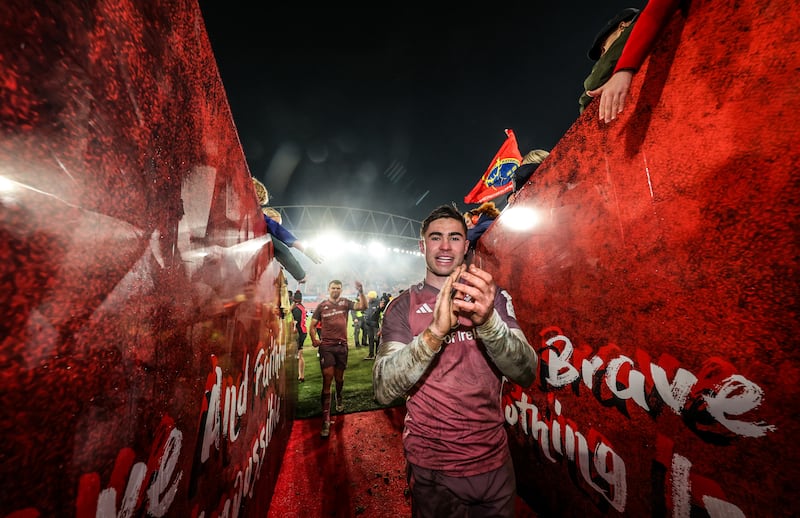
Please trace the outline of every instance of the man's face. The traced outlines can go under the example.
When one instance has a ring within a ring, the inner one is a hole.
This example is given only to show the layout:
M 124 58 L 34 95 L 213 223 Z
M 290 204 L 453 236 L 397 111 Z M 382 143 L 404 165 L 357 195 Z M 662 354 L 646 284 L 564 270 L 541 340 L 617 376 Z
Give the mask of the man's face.
M 451 218 L 442 218 L 431 222 L 420 245 L 420 250 L 424 252 L 428 270 L 437 276 L 444 277 L 453 272 L 464 260 L 468 245 L 461 222 Z
M 336 300 L 341 296 L 342 286 L 341 284 L 330 284 L 328 290 L 329 288 L 329 295 L 330 299 L 335 300 Z

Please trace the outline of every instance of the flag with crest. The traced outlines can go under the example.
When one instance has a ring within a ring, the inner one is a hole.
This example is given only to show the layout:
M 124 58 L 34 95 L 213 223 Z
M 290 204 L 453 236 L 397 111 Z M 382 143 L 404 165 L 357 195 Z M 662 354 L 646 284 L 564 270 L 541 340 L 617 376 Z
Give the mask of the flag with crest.
M 479 204 L 496 198 L 513 190 L 512 174 L 520 164 L 522 159 L 514 132 L 510 129 L 505 129 L 507 138 L 478 182 L 464 199 L 465 204 Z

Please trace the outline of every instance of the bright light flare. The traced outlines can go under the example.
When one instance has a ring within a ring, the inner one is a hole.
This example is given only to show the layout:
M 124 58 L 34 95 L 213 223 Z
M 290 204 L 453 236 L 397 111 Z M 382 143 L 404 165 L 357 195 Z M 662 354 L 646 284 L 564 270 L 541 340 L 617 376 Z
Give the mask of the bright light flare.
M 510 207 L 504 210 L 500 219 L 504 227 L 512 231 L 522 232 L 531 230 L 541 225 L 544 220 L 541 211 L 525 207 Z
M 382 258 L 387 256 L 388 252 L 387 247 L 383 244 L 377 241 L 371 241 L 368 245 L 367 249 L 370 255 L 375 258 Z
M 12 204 L 16 202 L 21 190 L 21 185 L 17 182 L 6 177 L 0 175 L 0 201 L 6 204 Z
M 347 251 L 346 241 L 341 234 L 335 231 L 329 231 L 323 234 L 320 234 L 311 239 L 310 244 L 316 250 L 327 259 L 333 259 L 342 255 Z
M 0 192 L 8 192 L 12 191 L 17 190 L 17 183 L 5 177 L 0 176 Z

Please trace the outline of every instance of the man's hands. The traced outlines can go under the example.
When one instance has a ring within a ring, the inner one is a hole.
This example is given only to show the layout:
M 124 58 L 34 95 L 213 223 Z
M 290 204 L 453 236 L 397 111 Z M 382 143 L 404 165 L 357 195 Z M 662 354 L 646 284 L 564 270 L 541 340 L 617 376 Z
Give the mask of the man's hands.
M 475 326 L 479 326 L 487 321 L 494 310 L 494 301 L 496 293 L 496 286 L 491 275 L 487 272 L 474 265 L 467 267 L 463 264 L 459 269 L 463 269 L 460 275 L 456 276 L 452 286 L 456 291 L 453 299 L 453 303 L 459 316 L 466 318 Z
M 456 271 L 450 274 L 441 288 L 436 300 L 433 312 L 433 321 L 429 326 L 429 330 L 440 343 L 443 339 L 457 323 L 458 316 L 453 305 L 451 295 L 454 279 L 464 266 L 459 266 Z
M 475 326 L 481 325 L 487 321 L 494 310 L 494 302 L 496 291 L 496 286 L 490 274 L 474 265 L 461 265 L 453 272 L 448 277 L 441 289 L 434 308 L 433 320 L 429 328 L 436 338 L 446 336 L 458 323 L 459 317 L 468 321 Z
M 357 292 L 358 300 L 353 307 L 353 309 L 358 310 L 364 310 L 368 308 L 368 302 L 363 290 L 363 284 L 359 281 L 355 281 L 355 285 Z

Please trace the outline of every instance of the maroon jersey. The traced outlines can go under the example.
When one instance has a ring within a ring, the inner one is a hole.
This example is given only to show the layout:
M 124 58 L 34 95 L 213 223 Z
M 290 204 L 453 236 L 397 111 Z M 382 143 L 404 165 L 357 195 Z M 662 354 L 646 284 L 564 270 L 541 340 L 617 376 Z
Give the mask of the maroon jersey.
M 312 319 L 317 319 L 322 325 L 322 337 L 320 345 L 324 346 L 327 345 L 347 344 L 347 326 L 349 311 L 354 308 L 355 303 L 351 300 L 344 298 L 340 298 L 335 302 L 327 299 L 319 303 L 312 316 Z
M 471 476 L 499 468 L 509 456 L 501 402 L 502 375 L 489 358 L 481 340 L 476 338 L 475 327 L 461 325 L 445 337 L 445 344 L 420 379 L 407 394 L 405 428 L 403 435 L 404 448 L 409 462 L 422 467 L 441 471 L 452 476 Z M 392 301 L 386 310 L 382 331 L 382 343 L 390 348 L 409 343 L 430 324 L 438 290 L 423 283 L 412 287 Z M 495 312 L 510 329 L 520 329 L 513 315 L 510 297 L 504 290 L 498 288 L 494 304 Z M 393 365 L 387 364 L 383 367 L 385 374 L 390 370 L 403 369 L 409 376 L 415 376 L 413 365 L 403 362 Z M 509 354 L 519 354 L 514 349 L 533 351 L 526 342 L 520 341 L 509 348 Z

